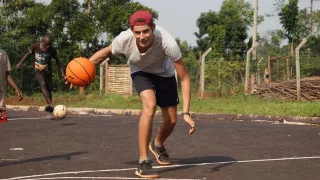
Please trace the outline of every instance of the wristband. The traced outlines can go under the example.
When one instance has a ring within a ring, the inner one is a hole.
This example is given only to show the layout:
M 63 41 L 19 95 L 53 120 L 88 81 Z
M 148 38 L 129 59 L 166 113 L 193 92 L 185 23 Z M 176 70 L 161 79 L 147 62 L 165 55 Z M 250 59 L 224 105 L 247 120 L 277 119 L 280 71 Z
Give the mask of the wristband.
M 190 113 L 188 112 L 184 112 L 181 114 L 190 116 Z

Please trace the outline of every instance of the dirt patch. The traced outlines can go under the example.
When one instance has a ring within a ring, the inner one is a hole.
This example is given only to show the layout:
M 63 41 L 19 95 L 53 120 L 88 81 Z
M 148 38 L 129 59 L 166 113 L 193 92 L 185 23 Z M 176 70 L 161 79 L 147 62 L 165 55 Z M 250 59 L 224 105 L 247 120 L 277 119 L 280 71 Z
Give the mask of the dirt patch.
M 17 97 L 11 96 L 13 97 L 7 97 L 6 100 L 6 104 L 9 105 L 28 105 L 37 106 L 41 106 L 46 104 L 44 99 L 40 99 L 39 97 L 24 97 L 24 99 L 22 101 L 18 102 Z
M 37 106 L 44 106 L 47 104 L 44 98 L 45 97 L 24 97 L 24 99 L 18 103 L 17 98 L 18 97 L 12 96 L 6 98 L 6 104 L 9 105 L 18 105 Z M 91 98 L 90 97 L 70 96 L 59 96 L 53 98 L 53 104 L 70 104 L 74 103 L 81 102 L 87 98 Z

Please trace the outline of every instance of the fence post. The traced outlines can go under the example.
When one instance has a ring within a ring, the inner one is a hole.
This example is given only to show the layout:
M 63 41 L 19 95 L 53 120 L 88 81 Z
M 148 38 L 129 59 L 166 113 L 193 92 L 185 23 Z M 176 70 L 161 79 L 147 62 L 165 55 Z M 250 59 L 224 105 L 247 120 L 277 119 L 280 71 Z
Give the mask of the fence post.
M 271 83 L 271 58 L 272 57 L 268 56 L 268 75 L 269 83 Z
M 99 69 L 100 67 L 100 88 L 99 86 L 100 96 L 102 94 L 103 90 L 103 82 L 104 76 L 103 71 L 104 73 L 103 67 L 105 66 L 105 62 L 106 63 L 108 59 L 104 61 L 100 64 Z
M 200 85 L 201 83 L 200 90 L 200 97 L 202 100 L 204 96 L 204 92 L 205 76 L 205 58 L 212 50 L 211 46 L 203 55 L 202 53 L 201 60 L 201 78 Z
M 257 47 L 258 43 L 255 43 L 249 50 L 247 53 L 246 67 L 245 82 L 245 93 L 248 93 L 249 91 L 249 82 L 250 84 L 249 77 L 250 79 L 249 75 L 250 71 L 249 72 L 250 64 L 250 55 L 255 48 Z
M 199 81 L 200 83 L 199 73 L 200 73 L 199 69 L 197 69 L 196 78 L 196 83 L 194 84 L 196 84 L 195 88 L 196 86 L 194 95 L 197 95 L 200 90 Z M 199 51 L 199 61 L 201 64 L 201 51 Z M 200 64 L 200 68 L 201 70 L 201 66 Z
M 287 68 L 286 66 L 287 76 L 287 80 L 290 80 L 290 74 L 289 63 L 289 59 L 287 56 L 286 60 L 286 64 Z
M 257 72 L 257 81 L 259 85 L 261 84 L 261 80 L 260 73 L 261 75 L 260 69 L 260 65 L 261 61 L 265 58 L 262 57 L 261 58 L 258 62 L 258 66 L 257 69 L 258 67 Z
M 300 70 L 300 56 L 299 52 L 301 47 L 307 42 L 307 38 L 304 38 L 300 44 L 296 47 L 296 78 L 297 94 L 297 101 L 300 101 L 301 99 L 301 87 Z
M 109 68 L 108 70 L 109 66 L 107 61 L 105 64 L 105 94 L 108 94 L 108 83 L 109 81 L 108 74 Z
M 100 96 L 102 94 L 103 88 L 103 65 L 102 63 L 99 67 L 100 73 L 99 72 L 100 75 L 100 79 L 99 90 Z
M 133 86 L 132 88 L 133 85 L 131 77 L 130 79 L 130 87 L 129 92 L 130 90 L 129 95 L 130 96 L 134 95 L 133 94 Z

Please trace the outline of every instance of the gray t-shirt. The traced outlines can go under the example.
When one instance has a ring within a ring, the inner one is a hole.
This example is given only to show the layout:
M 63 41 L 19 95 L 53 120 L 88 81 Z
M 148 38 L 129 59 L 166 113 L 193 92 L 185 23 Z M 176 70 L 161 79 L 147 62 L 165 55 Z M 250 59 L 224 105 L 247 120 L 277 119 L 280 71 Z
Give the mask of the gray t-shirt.
M 121 54 L 125 56 L 128 60 L 128 65 L 130 66 L 131 74 L 136 72 L 141 71 L 157 75 L 164 77 L 169 77 L 175 74 L 173 63 L 181 58 L 181 53 L 180 49 L 175 40 L 166 30 L 158 26 L 157 26 L 154 32 L 155 40 L 152 46 L 144 53 L 140 53 L 137 47 L 136 43 L 136 39 L 131 29 L 126 30 L 121 33 L 113 40 L 112 45 L 112 54 Z
M 10 61 L 8 56 L 6 52 L 4 50 L 0 49 L 0 110 L 5 110 L 5 99 L 6 81 L 6 72 L 10 71 L 11 69 Z

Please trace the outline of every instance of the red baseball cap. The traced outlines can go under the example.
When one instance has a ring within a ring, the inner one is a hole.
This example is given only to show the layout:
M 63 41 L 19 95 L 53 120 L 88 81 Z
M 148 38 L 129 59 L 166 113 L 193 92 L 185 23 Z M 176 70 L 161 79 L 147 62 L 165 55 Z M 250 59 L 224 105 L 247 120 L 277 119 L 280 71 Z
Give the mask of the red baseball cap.
M 139 10 L 141 11 L 137 11 L 132 14 L 130 18 L 130 25 L 131 27 L 135 26 L 144 25 L 152 25 L 153 23 L 153 19 L 152 15 L 149 11 L 143 10 Z

